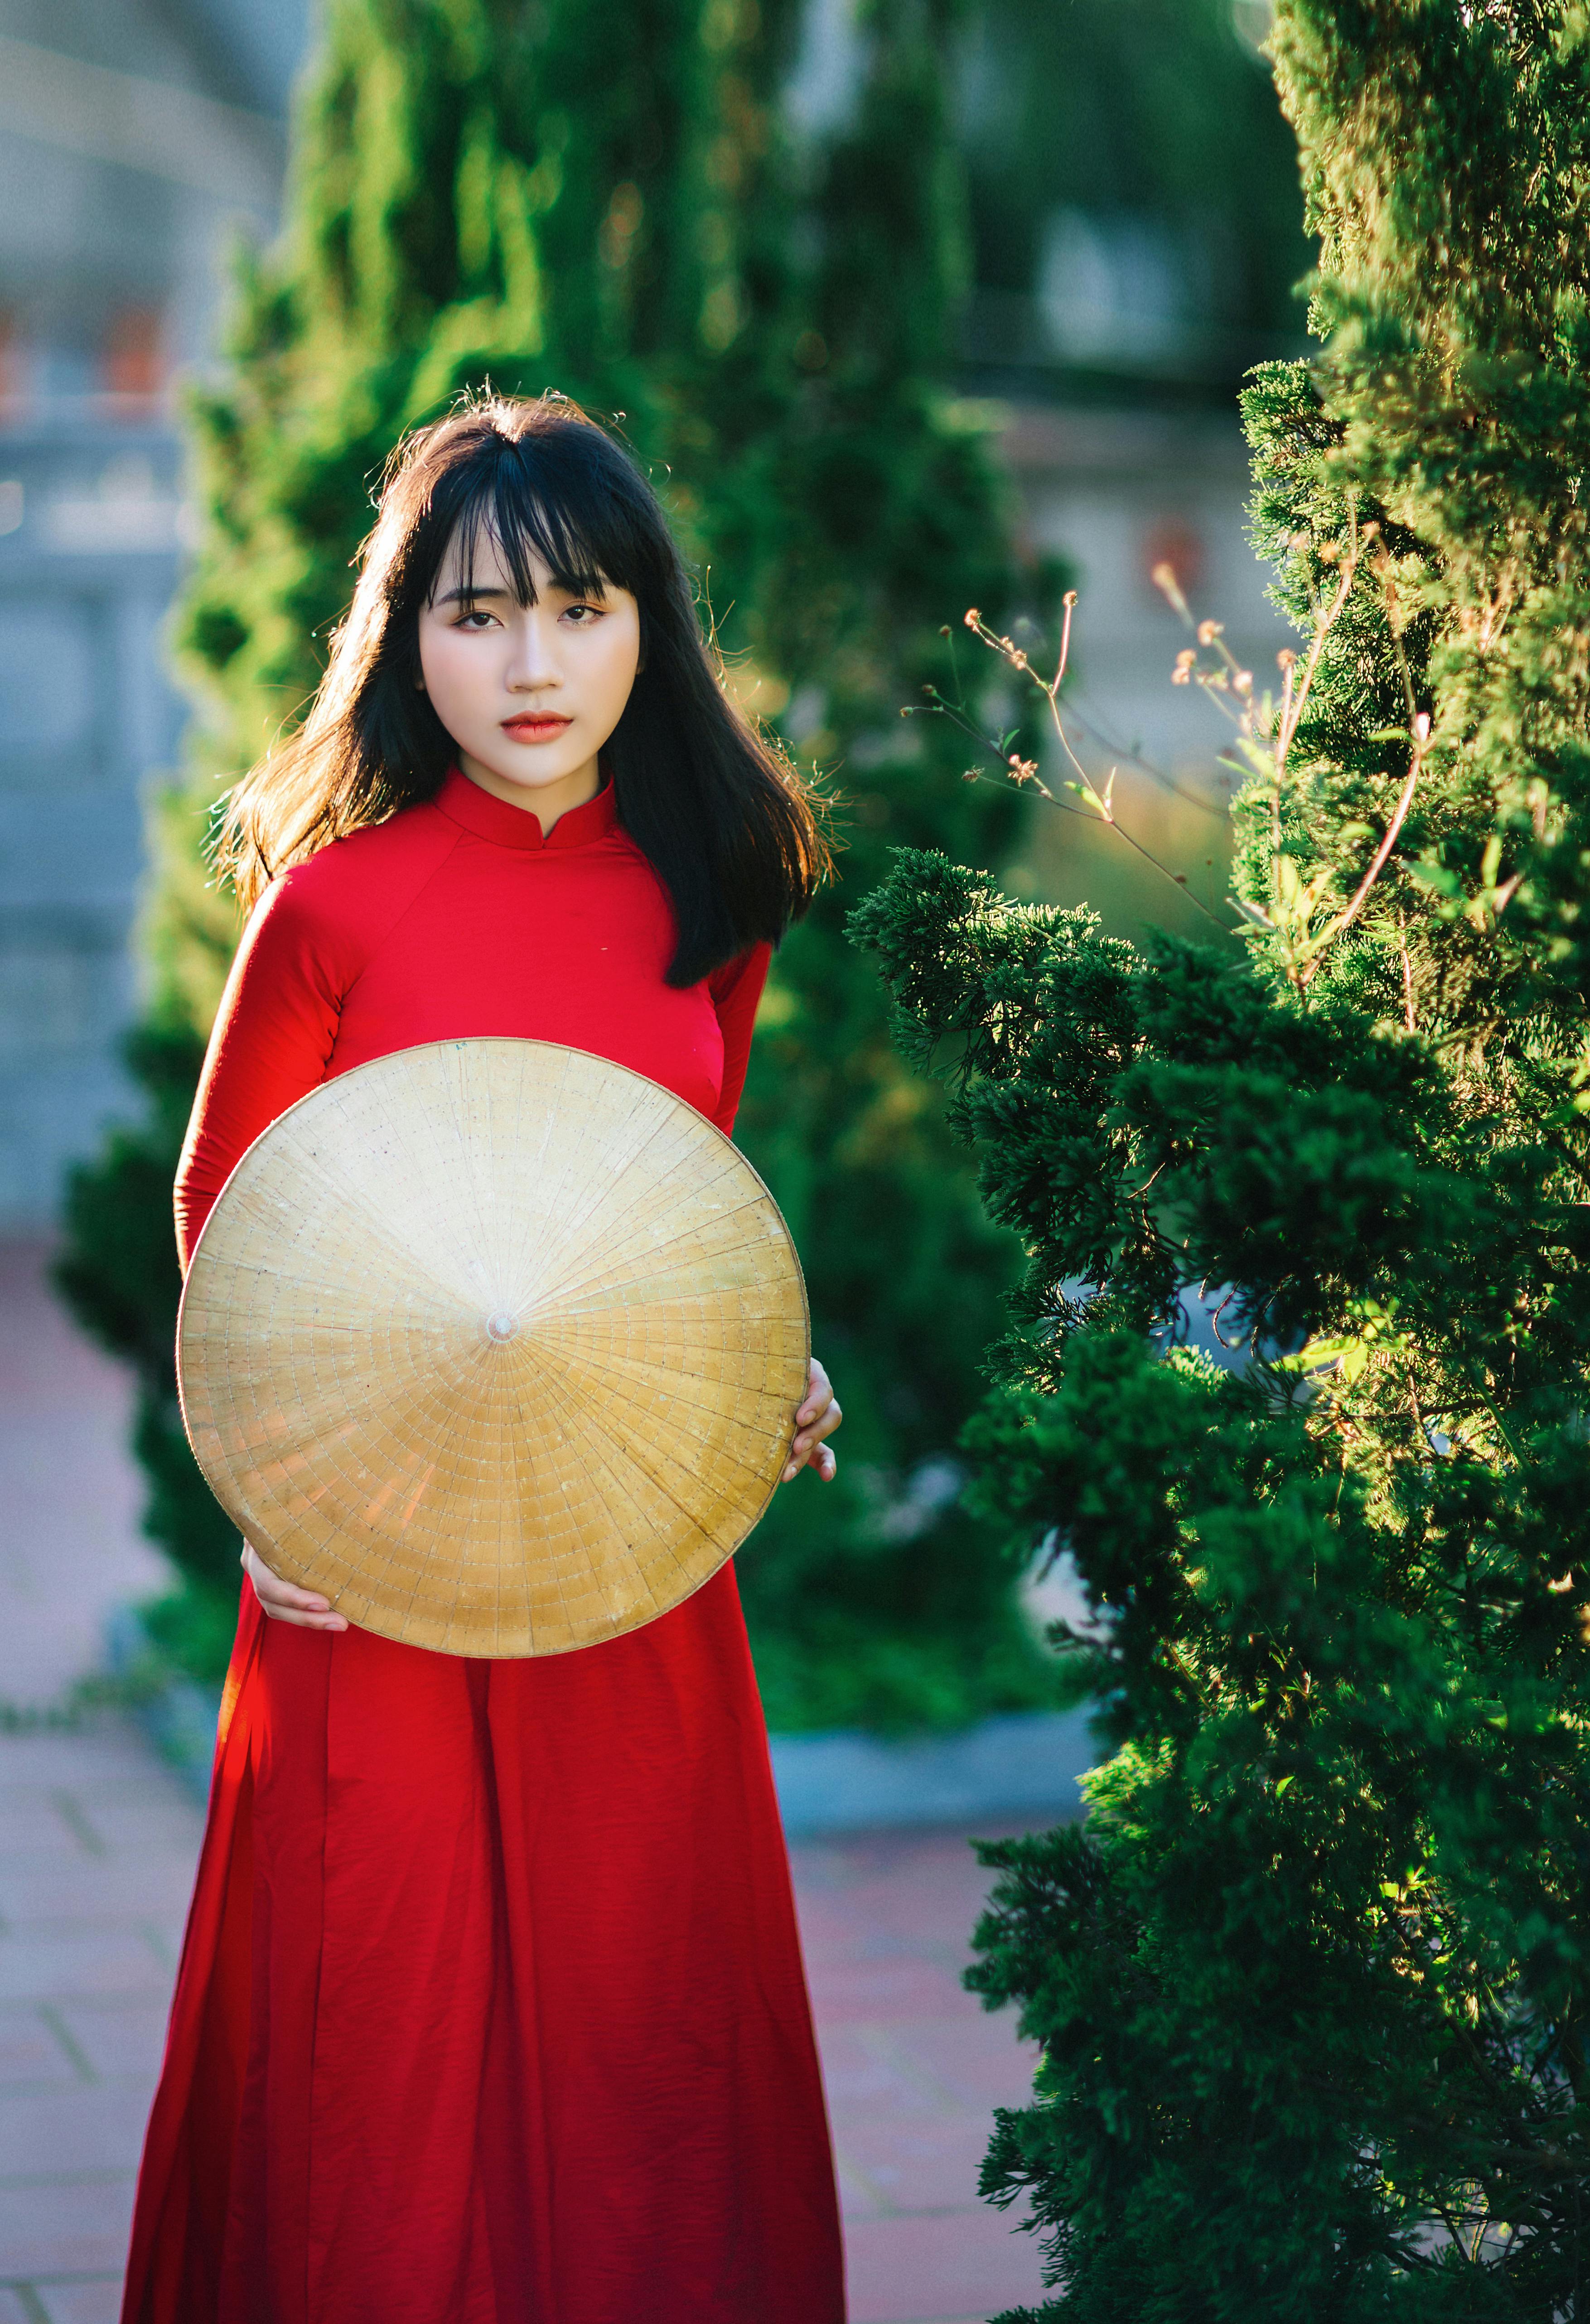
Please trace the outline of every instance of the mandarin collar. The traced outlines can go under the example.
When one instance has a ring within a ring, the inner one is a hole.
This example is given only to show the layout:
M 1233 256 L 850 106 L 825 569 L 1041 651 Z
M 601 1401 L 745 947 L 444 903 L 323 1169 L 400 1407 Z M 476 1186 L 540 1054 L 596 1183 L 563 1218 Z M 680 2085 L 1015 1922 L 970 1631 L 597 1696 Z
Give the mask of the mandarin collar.
M 432 802 L 449 818 L 477 837 L 507 847 L 535 851 L 574 848 L 602 839 L 616 826 L 617 814 L 611 774 L 605 770 L 602 786 L 591 800 L 559 816 L 549 835 L 544 835 L 537 815 L 488 793 L 455 766 L 450 768 Z

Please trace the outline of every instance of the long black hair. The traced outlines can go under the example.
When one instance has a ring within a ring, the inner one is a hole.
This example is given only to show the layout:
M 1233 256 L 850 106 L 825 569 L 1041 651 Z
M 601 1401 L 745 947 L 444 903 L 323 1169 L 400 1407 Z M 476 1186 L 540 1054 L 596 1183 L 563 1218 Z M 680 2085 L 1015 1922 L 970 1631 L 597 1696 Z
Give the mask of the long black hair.
M 703 635 L 689 576 L 654 492 L 629 453 L 567 399 L 548 394 L 535 401 L 477 399 L 406 438 L 390 463 L 349 613 L 335 637 L 328 668 L 302 729 L 271 752 L 228 798 L 216 854 L 247 909 L 271 878 L 335 839 L 436 793 L 457 750 L 418 683 L 419 617 L 456 537 L 462 586 L 468 589 L 483 538 L 497 545 L 520 604 L 533 603 L 532 552 L 571 595 L 598 595 L 603 583 L 630 591 L 640 609 L 640 670 L 608 749 L 619 818 L 667 888 L 678 936 L 667 982 L 686 987 L 758 939 L 776 942 L 807 907 L 830 858 L 795 769 L 727 697 L 716 653 Z

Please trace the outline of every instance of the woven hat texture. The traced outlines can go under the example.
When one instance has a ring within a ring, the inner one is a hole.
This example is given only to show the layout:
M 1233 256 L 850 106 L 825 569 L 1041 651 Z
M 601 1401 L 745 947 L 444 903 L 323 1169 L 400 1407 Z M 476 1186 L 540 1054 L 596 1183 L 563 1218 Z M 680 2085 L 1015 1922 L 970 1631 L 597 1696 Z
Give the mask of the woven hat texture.
M 704 1583 L 751 1530 L 778 1480 L 808 1376 L 809 1320 L 799 1264 L 777 1206 L 738 1149 L 690 1106 L 641 1075 L 584 1052 L 542 1042 L 486 1038 L 426 1045 L 392 1054 L 328 1082 L 279 1118 L 244 1155 L 206 1223 L 189 1268 L 178 1329 L 181 1406 L 195 1455 L 222 1504 L 277 1574 L 326 1596 L 352 1623 L 418 1646 L 484 1658 L 555 1654 L 615 1637 L 662 1614 Z

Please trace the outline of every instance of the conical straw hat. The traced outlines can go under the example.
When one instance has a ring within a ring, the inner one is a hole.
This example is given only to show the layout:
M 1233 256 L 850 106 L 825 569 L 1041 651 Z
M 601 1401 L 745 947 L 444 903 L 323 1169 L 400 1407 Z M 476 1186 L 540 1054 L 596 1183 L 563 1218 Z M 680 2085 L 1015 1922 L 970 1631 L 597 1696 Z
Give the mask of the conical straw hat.
M 206 1224 L 189 1268 L 177 1335 L 182 1408 L 195 1455 L 223 1506 L 278 1575 L 323 1593 L 355 1625 L 415 1646 L 485 1658 L 555 1654 L 609 1638 L 652 1620 L 699 1588 L 734 1551 L 765 1509 L 786 1459 L 807 1377 L 810 1330 L 800 1267 L 780 1213 L 753 1168 L 718 1130 L 671 1093 L 615 1064 L 565 1047 L 513 1039 L 469 1039 L 405 1049 L 326 1083 L 280 1117 L 241 1159 Z

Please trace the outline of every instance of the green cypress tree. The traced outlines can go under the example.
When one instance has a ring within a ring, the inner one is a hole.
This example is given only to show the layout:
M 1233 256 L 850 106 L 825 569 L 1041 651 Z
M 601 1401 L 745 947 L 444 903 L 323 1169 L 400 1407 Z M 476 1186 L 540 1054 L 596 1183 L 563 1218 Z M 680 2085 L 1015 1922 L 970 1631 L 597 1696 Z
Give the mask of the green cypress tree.
M 792 156 L 775 113 L 800 13 L 790 0 L 655 0 L 639 23 L 630 0 L 528 12 L 506 0 L 335 0 L 298 126 L 283 244 L 244 271 L 226 383 L 193 405 L 206 530 L 178 635 L 199 714 L 190 775 L 165 803 L 148 938 L 155 995 L 137 1047 L 152 1117 L 74 1179 L 63 1281 L 80 1311 L 138 1363 L 151 1528 L 194 1579 L 181 1618 L 200 1660 L 213 1661 L 225 1630 L 235 1545 L 188 1458 L 174 1397 L 169 1180 L 199 1056 L 237 930 L 228 900 L 206 884 L 200 842 L 214 797 L 308 701 L 370 512 L 370 486 L 399 432 L 478 380 L 531 392 L 551 383 L 627 420 L 729 620 L 735 681 L 767 713 L 791 706 L 793 740 L 857 791 L 843 895 L 872 881 L 888 836 L 1003 853 L 1015 829 L 1010 802 L 960 783 L 960 759 L 897 720 L 898 694 L 943 672 L 928 573 L 1001 604 L 1010 593 L 997 490 L 979 440 L 939 387 L 961 272 L 958 181 L 942 97 L 943 21 L 879 0 L 855 122 L 826 149 Z M 1045 1682 L 1002 1577 L 927 1476 L 976 1397 L 975 1359 L 1012 1266 L 937 1115 L 893 1058 L 876 984 L 841 940 L 841 899 L 827 899 L 779 958 L 742 1132 L 789 1213 L 809 1266 L 818 1336 L 850 1406 L 843 1488 L 784 1495 L 741 1569 L 774 1723 L 941 1719 L 1038 1699 Z M 796 217 L 818 255 L 797 261 Z
M 1247 392 L 1259 531 L 1305 643 L 1270 698 L 1206 636 L 1191 664 L 1236 709 L 1251 775 L 1241 806 L 1245 960 L 1163 940 L 1135 953 L 1077 915 L 1011 906 L 987 876 L 916 852 L 860 916 L 923 1059 L 952 1040 L 957 1120 L 978 1145 L 987 1202 L 1029 1245 L 1019 1333 L 978 1430 L 986 1499 L 1024 1541 L 1052 1527 L 1076 1557 L 1096 1615 L 1064 1646 L 1114 1753 L 1090 1781 L 1089 1822 L 984 1851 L 998 1876 L 970 1983 L 992 2003 L 1015 1999 L 1044 2048 L 1034 2105 L 1001 2115 L 982 2183 L 997 2202 L 1029 2195 L 1067 2324 L 1576 2317 L 1590 2284 L 1585 2027 L 1590 2010 L 1590 1213 L 1586 907 L 1590 900 L 1590 431 L 1583 385 L 1590 344 L 1590 13 L 1576 0 L 1279 0 L 1273 48 L 1321 249 L 1314 364 L 1266 369 Z M 1180 1286 L 1226 1286 L 1225 1333 L 1248 1344 L 1231 1371 L 1178 1349 Z
M 980 1388 L 977 1366 L 1017 1262 L 1014 1244 L 986 1223 L 936 1098 L 901 1069 L 875 977 L 843 939 L 843 914 L 882 876 L 891 844 L 934 844 L 1002 862 L 1016 846 L 1020 804 L 999 788 L 967 785 L 964 752 L 941 721 L 900 719 L 899 705 L 948 677 L 941 616 L 945 586 L 986 605 L 1009 604 L 1014 588 L 997 484 L 978 420 L 942 390 L 966 263 L 960 170 L 947 122 L 942 51 L 955 12 L 883 0 L 869 12 L 870 63 L 850 122 L 825 152 L 811 201 L 816 246 L 798 357 L 807 376 L 790 424 L 762 450 L 783 521 L 752 600 L 751 651 L 793 689 L 795 746 L 836 767 L 844 840 L 838 880 L 780 952 L 764 1008 L 738 1134 L 785 1207 L 809 1275 L 817 1345 L 839 1381 L 847 1416 L 839 1482 L 821 1493 L 781 1495 L 739 1561 L 762 1683 L 774 1725 L 953 1723 L 1043 1699 L 1048 1686 L 979 1524 L 960 1505 L 950 1452 Z

